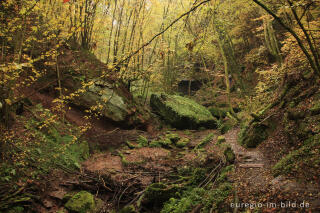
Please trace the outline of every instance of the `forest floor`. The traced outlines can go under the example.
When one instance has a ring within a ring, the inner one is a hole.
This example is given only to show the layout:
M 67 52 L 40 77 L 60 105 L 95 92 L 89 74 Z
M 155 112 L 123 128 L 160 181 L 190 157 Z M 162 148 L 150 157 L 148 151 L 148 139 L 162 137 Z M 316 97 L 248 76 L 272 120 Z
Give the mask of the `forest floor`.
M 42 202 L 38 207 L 39 212 L 56 212 L 62 205 L 63 196 L 68 192 L 81 189 L 96 192 L 102 200 L 107 201 L 103 208 L 109 210 L 121 207 L 125 203 L 136 201 L 147 186 L 154 182 L 171 181 L 170 174 L 187 165 L 194 164 L 199 164 L 203 162 L 192 150 L 209 134 L 219 135 L 218 130 L 198 130 L 170 131 L 170 133 L 178 134 L 180 137 L 189 138 L 188 150 L 184 149 L 168 149 L 152 147 L 143 147 L 130 149 L 125 145 L 127 141 L 135 142 L 142 135 L 150 141 L 161 135 L 166 134 L 167 130 L 149 132 L 133 129 L 125 129 L 107 120 L 92 118 L 88 120 L 84 119 L 87 114 L 81 109 L 72 106 L 66 113 L 65 118 L 71 123 L 77 126 L 81 126 L 90 123 L 91 129 L 87 131 L 84 137 L 89 142 L 91 157 L 83 163 L 81 172 L 77 174 L 67 174 L 57 170 L 53 171 L 43 187 Z M 263 212 L 300 212 L 306 210 L 293 207 L 301 204 L 313 206 L 316 210 L 320 210 L 320 202 L 317 196 L 320 190 L 319 184 L 317 185 L 305 182 L 299 182 L 292 178 L 281 176 L 274 178 L 272 168 L 277 160 L 273 149 L 268 150 L 266 143 L 253 149 L 247 149 L 240 145 L 238 141 L 239 128 L 235 127 L 225 134 L 226 144 L 230 145 L 236 156 L 235 164 L 235 170 L 229 178 L 233 184 L 237 195 L 231 199 L 240 206 L 239 210 L 243 210 L 246 204 L 255 207 L 259 206 Z M 49 95 L 41 93 L 35 93 L 30 99 L 34 102 L 43 104 L 46 109 L 52 107 L 52 99 Z M 206 145 L 208 160 L 211 153 L 217 153 L 216 145 L 216 136 L 207 147 Z M 105 176 L 110 177 L 109 182 L 102 186 L 97 184 L 97 180 L 91 178 Z M 138 144 L 132 143 L 137 147 Z
M 320 190 L 319 185 L 309 183 L 304 181 L 300 182 L 296 181 L 295 179 L 282 176 L 274 177 L 272 173 L 272 167 L 274 164 L 275 153 L 272 154 L 272 150 L 268 151 L 262 146 L 255 148 L 247 149 L 240 145 L 238 141 L 238 135 L 239 129 L 236 128 L 231 130 L 225 135 L 227 144 L 230 144 L 236 156 L 235 167 L 235 171 L 232 177 L 237 194 L 238 205 L 243 207 L 245 205 L 252 205 L 252 209 L 258 206 L 265 212 L 312 212 L 320 209 L 320 201 L 317 196 Z M 313 210 L 306 208 L 307 206 L 312 207 Z

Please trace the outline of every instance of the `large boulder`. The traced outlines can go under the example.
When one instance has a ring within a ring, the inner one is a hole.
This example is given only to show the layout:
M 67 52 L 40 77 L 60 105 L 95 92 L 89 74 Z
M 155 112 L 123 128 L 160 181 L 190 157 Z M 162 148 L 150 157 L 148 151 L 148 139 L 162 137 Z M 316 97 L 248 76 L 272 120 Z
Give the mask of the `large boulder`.
M 94 197 L 91 193 L 84 191 L 80 191 L 80 192 L 74 195 L 65 205 L 65 207 L 69 210 L 73 212 L 86 213 L 91 212 L 95 212 L 95 210 L 96 206 Z
M 150 105 L 154 111 L 158 114 L 167 122 L 174 127 L 181 129 L 196 129 L 200 127 L 211 128 L 216 128 L 216 120 L 207 109 L 203 106 L 190 99 L 176 95 L 158 94 L 152 94 L 150 101 Z
M 267 129 L 268 131 L 268 126 L 260 123 L 255 122 L 248 126 L 245 126 L 240 133 L 240 143 L 246 147 L 249 148 L 254 148 L 256 147 L 262 142 L 268 138 L 268 134 Z
M 111 84 L 105 81 L 99 80 L 93 80 L 93 84 L 88 87 L 87 91 L 83 93 L 79 96 L 75 102 L 76 104 L 87 108 L 96 107 L 99 112 L 105 117 L 117 122 L 121 122 L 125 121 L 130 112 L 128 104 L 126 100 L 123 96 L 119 95 L 117 90 L 113 88 Z

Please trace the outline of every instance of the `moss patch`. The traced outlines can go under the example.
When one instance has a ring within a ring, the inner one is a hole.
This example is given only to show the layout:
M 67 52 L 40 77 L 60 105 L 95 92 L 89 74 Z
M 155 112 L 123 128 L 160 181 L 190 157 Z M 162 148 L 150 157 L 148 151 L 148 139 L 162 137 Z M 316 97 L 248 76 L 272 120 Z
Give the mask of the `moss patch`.
M 175 95 L 157 94 L 153 94 L 150 100 L 150 104 L 153 110 L 157 112 L 160 116 L 170 124 L 175 127 L 181 129 L 196 129 L 200 127 L 212 128 L 216 128 L 216 120 L 207 109 L 203 106 L 190 99 L 183 97 Z
M 213 137 L 214 139 L 214 135 L 213 133 L 209 133 L 205 138 L 201 140 L 201 142 L 193 149 L 198 149 L 202 148 L 207 144 L 212 141 Z
M 93 212 L 95 208 L 95 205 L 94 196 L 88 192 L 84 191 L 81 191 L 73 196 L 65 205 L 66 208 L 71 211 L 81 213 Z
M 267 131 L 268 127 L 265 125 L 258 123 L 254 123 L 249 126 L 245 126 L 241 129 L 240 136 L 240 143 L 246 147 L 250 148 L 254 148 L 258 146 L 261 142 L 267 139 L 268 135 Z

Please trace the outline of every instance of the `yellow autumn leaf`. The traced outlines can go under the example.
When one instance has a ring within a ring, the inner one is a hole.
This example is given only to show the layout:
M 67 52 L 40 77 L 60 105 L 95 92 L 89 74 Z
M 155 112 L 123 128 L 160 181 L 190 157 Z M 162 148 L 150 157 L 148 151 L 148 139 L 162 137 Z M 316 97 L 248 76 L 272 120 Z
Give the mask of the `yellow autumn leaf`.
M 10 99 L 5 99 L 5 101 L 7 105 L 11 105 L 12 103 Z

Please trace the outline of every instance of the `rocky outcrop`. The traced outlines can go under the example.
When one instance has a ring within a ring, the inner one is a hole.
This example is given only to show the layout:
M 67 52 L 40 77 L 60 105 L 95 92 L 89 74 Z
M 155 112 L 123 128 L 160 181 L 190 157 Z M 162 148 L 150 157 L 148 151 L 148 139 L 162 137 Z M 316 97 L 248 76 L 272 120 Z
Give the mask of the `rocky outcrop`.
M 87 91 L 80 95 L 76 101 L 76 104 L 88 108 L 92 108 L 92 107 L 96 108 L 105 117 L 109 118 L 114 121 L 118 122 L 122 122 L 126 119 L 130 112 L 128 104 L 125 98 L 118 94 L 111 84 L 105 81 L 99 80 L 93 80 L 93 84 L 88 87 Z
M 95 212 L 95 206 L 96 208 L 94 196 L 88 192 L 84 191 L 82 191 L 76 194 L 70 199 L 68 201 L 65 205 L 65 207 L 69 210 L 73 212 L 77 212 L 81 213 L 86 212 Z
M 196 129 L 200 127 L 211 128 L 216 128 L 216 120 L 207 109 L 203 106 L 190 99 L 183 97 L 175 95 L 159 94 L 152 94 L 150 101 L 150 105 L 154 112 L 161 116 L 166 122 L 176 128 L 181 129 Z

